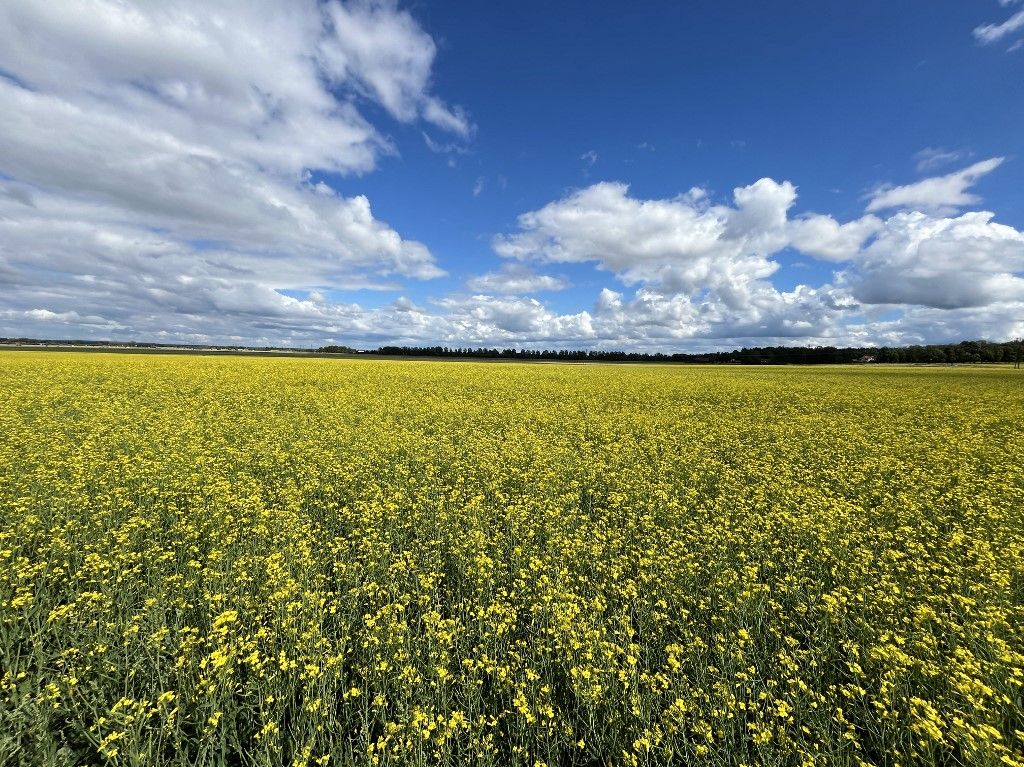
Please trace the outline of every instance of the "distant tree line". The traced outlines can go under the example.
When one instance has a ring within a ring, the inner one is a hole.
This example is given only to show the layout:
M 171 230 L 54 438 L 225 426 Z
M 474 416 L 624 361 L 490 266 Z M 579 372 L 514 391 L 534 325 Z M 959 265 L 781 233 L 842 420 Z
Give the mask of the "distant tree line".
M 384 346 L 368 351 L 340 345 L 324 346 L 314 350 L 291 347 L 250 347 L 239 345 L 193 345 L 126 341 L 44 340 L 25 338 L 0 338 L 0 345 L 29 346 L 69 346 L 165 350 L 189 349 L 198 352 L 272 352 L 308 354 L 353 354 L 407 357 L 613 362 L 773 365 L 796 364 L 898 363 L 923 364 L 1014 363 L 1018 368 L 1024 360 L 1024 339 L 1003 342 L 965 341 L 953 344 L 916 345 L 901 347 L 881 347 L 781 346 L 744 348 L 732 351 L 697 353 L 649 353 L 621 351 L 558 349 L 554 350 L 433 346 Z
M 954 344 L 880 348 L 877 355 L 879 362 L 914 363 L 990 363 L 1009 362 L 1020 363 L 1024 354 L 1024 340 L 1017 340 L 999 343 L 983 341 L 965 341 Z
M 362 353 L 385 356 L 573 361 L 681 363 L 700 364 L 836 364 L 859 363 L 945 363 L 952 364 L 975 363 L 1020 362 L 1024 349 L 1023 341 L 993 342 L 979 340 L 948 344 L 918 345 L 903 347 L 754 347 L 725 352 L 693 353 L 644 353 L 640 352 L 562 349 L 558 350 L 480 348 L 436 346 L 413 347 L 409 346 L 384 346 Z M 323 353 L 354 353 L 352 348 L 340 346 L 325 346 L 317 350 Z

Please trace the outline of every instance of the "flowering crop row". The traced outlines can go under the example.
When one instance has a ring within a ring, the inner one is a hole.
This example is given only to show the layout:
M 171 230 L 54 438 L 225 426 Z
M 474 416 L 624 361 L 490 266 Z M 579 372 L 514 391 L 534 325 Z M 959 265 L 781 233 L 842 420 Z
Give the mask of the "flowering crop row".
M 1011 369 L 630 367 L 227 358 L 17 352 L 0 357 L 0 764 L 235 765 L 990 765 L 1024 767 L 1024 380 Z

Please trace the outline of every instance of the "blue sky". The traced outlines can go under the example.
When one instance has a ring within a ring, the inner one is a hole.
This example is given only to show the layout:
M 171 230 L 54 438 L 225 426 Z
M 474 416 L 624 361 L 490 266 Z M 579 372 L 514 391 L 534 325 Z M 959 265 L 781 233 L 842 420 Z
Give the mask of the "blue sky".
M 1024 2 L 1007 1 L 808 3 L 517 3 L 514 8 L 467 2 L 177 2 L 131 8 L 97 0 L 90 12 L 13 0 L 0 11 L 0 106 L 16 118 L 0 132 L 0 334 L 296 345 L 406 343 L 687 350 L 773 343 L 883 344 L 1024 336 L 1024 45 Z

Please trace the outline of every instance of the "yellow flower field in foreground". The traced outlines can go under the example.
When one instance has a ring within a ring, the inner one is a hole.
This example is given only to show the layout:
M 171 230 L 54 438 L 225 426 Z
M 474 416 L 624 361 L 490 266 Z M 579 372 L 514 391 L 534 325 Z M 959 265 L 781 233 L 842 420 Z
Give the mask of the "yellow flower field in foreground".
M 0 763 L 22 765 L 613 765 L 1024 765 L 1024 374 L 1007 368 L 745 368 L 534 365 L 0 352 Z

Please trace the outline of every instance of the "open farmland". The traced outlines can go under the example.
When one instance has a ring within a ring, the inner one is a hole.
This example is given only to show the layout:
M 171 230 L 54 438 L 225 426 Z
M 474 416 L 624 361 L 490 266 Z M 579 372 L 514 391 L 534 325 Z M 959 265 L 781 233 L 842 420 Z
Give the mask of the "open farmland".
M 1021 765 L 1024 753 L 1024 374 L 1007 368 L 770 368 L 505 365 L 7 352 L 0 355 L 0 764 L 358 765 L 397 764 Z

